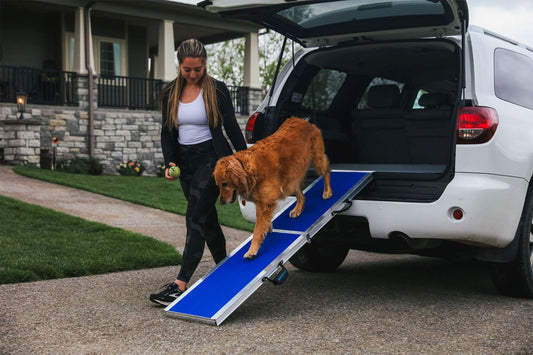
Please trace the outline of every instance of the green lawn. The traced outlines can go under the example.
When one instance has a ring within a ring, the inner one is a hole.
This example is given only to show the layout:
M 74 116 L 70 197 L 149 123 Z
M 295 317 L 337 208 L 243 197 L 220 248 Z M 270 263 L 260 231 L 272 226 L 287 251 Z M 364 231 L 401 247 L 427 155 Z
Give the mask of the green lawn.
M 90 221 L 19 201 L 11 198 L 0 196 L 0 284 L 97 274 L 120 271 L 180 264 L 181 257 L 172 246 L 142 235 Z
M 158 177 L 103 175 L 98 176 L 79 174 L 73 174 L 47 170 L 29 166 L 20 166 L 13 169 L 16 173 L 21 175 L 100 194 L 130 202 L 166 211 L 184 215 L 186 210 L 186 201 L 178 181 L 170 181 Z M 230 227 L 253 232 L 253 224 L 246 221 L 242 216 L 236 203 L 229 205 L 222 206 L 217 202 L 216 206 L 220 224 Z

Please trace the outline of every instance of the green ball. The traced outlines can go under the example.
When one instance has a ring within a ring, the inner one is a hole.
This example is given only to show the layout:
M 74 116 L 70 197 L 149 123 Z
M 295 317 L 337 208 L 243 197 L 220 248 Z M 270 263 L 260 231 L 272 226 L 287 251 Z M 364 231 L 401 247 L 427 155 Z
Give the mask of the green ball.
M 179 167 L 177 166 L 173 166 L 169 168 L 169 176 L 174 177 L 172 178 L 177 178 L 179 177 L 181 172 Z

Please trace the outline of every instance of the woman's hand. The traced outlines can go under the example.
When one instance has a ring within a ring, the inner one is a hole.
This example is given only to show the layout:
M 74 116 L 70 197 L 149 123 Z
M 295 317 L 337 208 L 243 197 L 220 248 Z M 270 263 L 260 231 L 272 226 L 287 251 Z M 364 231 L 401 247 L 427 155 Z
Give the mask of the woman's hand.
M 178 178 L 175 178 L 169 175 L 169 168 L 175 166 L 176 166 L 176 164 L 172 162 L 170 162 L 168 167 L 165 169 L 165 178 L 168 180 L 173 181 L 177 179 Z

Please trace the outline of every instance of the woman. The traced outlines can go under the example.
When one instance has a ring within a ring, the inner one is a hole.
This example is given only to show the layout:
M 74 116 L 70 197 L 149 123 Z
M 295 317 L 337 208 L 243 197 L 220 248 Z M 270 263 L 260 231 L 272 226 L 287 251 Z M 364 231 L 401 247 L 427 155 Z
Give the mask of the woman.
M 229 92 L 225 84 L 208 75 L 206 69 L 207 53 L 202 43 L 194 38 L 181 43 L 177 51 L 179 70 L 177 78 L 166 86 L 161 95 L 162 120 L 161 143 L 166 168 L 165 177 L 169 180 L 176 180 L 169 173 L 169 167 L 177 165 L 181 169 L 180 182 L 187 201 L 186 222 L 187 232 L 181 268 L 176 280 L 159 293 L 150 295 L 150 300 L 161 305 L 168 305 L 184 292 L 191 277 L 202 257 L 206 243 L 216 264 L 226 257 L 225 239 L 218 221 L 215 205 L 219 191 L 211 175 L 218 159 L 234 153 L 222 131 L 222 126 L 236 151 L 246 149 L 246 144 L 237 122 Z

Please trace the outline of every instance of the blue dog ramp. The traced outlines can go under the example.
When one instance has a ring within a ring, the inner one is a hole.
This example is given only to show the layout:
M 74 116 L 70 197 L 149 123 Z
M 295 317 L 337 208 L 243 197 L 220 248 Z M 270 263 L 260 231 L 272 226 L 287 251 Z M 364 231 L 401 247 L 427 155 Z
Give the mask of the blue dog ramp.
M 317 178 L 304 192 L 306 199 L 303 213 L 297 218 L 290 218 L 289 213 L 294 207 L 296 201 L 289 205 L 277 214 L 273 220 L 273 231 L 267 234 L 255 259 L 251 260 L 244 259 L 243 255 L 248 251 L 253 234 L 213 269 L 191 287 L 179 298 L 167 307 L 165 311 L 168 316 L 219 325 L 268 279 L 286 272 L 282 265 L 310 240 L 326 223 L 332 219 L 336 211 L 342 210 L 372 179 L 372 172 L 333 170 L 331 174 L 332 197 L 326 200 L 322 199 L 323 185 L 322 177 Z

